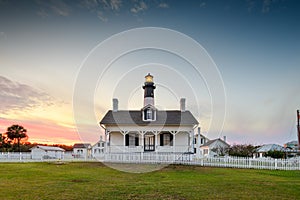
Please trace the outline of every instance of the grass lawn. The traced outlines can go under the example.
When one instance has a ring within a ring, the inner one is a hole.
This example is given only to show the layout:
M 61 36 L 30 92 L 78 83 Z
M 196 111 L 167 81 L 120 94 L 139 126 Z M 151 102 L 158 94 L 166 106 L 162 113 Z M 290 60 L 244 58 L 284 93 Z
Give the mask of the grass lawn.
M 187 166 L 171 165 L 158 171 L 137 174 L 118 171 L 110 168 L 100 163 L 82 163 L 66 163 L 62 164 L 52 163 L 0 163 L 0 199 L 110 199 L 152 199 L 250 199 L 300 199 L 300 171 L 278 171 L 262 170 L 242 169 L 212 168 L 193 166 Z

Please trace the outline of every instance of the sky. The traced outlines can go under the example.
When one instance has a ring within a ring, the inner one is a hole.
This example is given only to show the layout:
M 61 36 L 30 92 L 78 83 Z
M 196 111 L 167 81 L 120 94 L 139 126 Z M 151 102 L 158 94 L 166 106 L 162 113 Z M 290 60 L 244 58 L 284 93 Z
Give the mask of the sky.
M 157 86 L 155 92 L 155 104 L 158 109 L 179 109 L 179 99 L 183 97 L 187 98 L 187 107 L 194 115 L 199 122 L 203 134 L 211 139 L 226 136 L 229 143 L 252 144 L 256 145 L 272 143 L 282 144 L 297 139 L 296 126 L 296 110 L 300 108 L 299 78 L 300 70 L 300 3 L 296 0 L 229 0 L 219 1 L 209 0 L 189 1 L 155 0 L 91 0 L 79 1 L 59 0 L 45 1 L 41 0 L 31 1 L 0 0 L 0 133 L 5 132 L 7 127 L 13 124 L 19 124 L 27 128 L 30 142 L 71 144 L 78 142 L 88 142 L 95 143 L 103 133 L 99 121 L 112 106 L 111 98 L 119 98 L 119 108 L 138 110 L 143 106 L 143 92 L 141 87 L 144 81 L 144 76 L 150 72 L 154 77 L 154 81 Z

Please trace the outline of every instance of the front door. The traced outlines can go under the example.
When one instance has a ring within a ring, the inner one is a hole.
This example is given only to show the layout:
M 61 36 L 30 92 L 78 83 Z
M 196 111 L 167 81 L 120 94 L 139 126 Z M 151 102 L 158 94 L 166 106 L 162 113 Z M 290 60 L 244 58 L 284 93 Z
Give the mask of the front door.
M 155 135 L 151 134 L 145 134 L 144 139 L 144 151 L 154 151 L 155 149 Z

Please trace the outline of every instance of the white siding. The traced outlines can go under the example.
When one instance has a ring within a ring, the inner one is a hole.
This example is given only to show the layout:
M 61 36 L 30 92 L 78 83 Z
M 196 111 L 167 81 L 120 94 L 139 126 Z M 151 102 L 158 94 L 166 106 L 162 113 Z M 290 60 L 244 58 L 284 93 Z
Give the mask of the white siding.
M 122 134 L 118 132 L 111 132 L 110 135 L 110 146 L 116 146 L 114 145 L 119 146 L 124 146 L 124 138 L 123 134 Z
M 33 148 L 32 147 L 31 152 L 32 159 L 38 160 L 47 159 L 63 159 L 63 157 L 64 153 L 62 151 L 48 150 L 44 150 L 40 148 Z
M 187 132 L 180 132 L 178 133 L 177 133 L 175 137 L 176 137 L 175 145 L 177 146 L 190 145 L 188 144 L 189 138 L 188 140 L 189 136 Z

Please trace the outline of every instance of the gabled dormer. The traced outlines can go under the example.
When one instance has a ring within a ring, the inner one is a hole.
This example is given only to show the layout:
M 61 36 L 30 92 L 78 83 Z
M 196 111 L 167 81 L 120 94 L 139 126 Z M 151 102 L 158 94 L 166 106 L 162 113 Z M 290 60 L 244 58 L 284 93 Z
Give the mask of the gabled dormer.
M 146 105 L 148 106 L 144 106 L 141 110 L 142 114 L 142 120 L 145 121 L 155 121 L 156 119 L 156 115 L 157 111 L 156 113 L 157 109 L 155 107 L 150 104 Z

